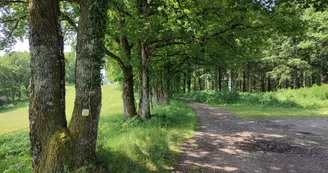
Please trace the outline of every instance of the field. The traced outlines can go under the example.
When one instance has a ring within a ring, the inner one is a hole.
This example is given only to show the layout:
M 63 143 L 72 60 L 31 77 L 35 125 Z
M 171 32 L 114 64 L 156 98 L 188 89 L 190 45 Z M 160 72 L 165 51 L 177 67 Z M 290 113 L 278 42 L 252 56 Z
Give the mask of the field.
M 99 160 L 112 172 L 131 172 L 132 169 L 135 172 L 148 172 L 152 171 L 159 172 L 170 172 L 173 163 L 179 150 L 179 144 L 192 135 L 196 127 L 196 118 L 191 108 L 184 101 L 173 100 L 170 106 L 159 106 L 155 105 L 152 111 L 153 116 L 151 120 L 143 122 L 137 119 L 133 119 L 122 123 L 123 112 L 120 88 L 111 86 L 103 86 L 103 98 L 97 150 L 98 156 L 97 160 Z M 29 146 L 28 129 L 28 119 L 27 115 L 28 111 L 27 103 L 16 109 L 12 108 L 0 113 L 0 121 L 1 125 L 0 130 L 1 135 L 0 138 L 0 172 L 31 172 L 31 158 Z M 74 87 L 67 87 L 67 110 L 68 120 L 73 108 L 74 96 Z M 86 163 L 86 166 L 92 167 L 92 163 Z
M 226 91 L 220 92 L 206 91 L 189 93 L 177 95 L 176 96 L 198 100 L 216 107 L 223 108 L 236 114 L 241 117 L 248 119 L 254 119 L 261 120 L 271 118 L 293 117 L 298 118 L 328 117 L 328 85 L 317 86 L 316 85 L 310 88 L 303 88 L 295 90 L 291 89 L 283 89 L 276 92 L 256 93 L 241 93 Z

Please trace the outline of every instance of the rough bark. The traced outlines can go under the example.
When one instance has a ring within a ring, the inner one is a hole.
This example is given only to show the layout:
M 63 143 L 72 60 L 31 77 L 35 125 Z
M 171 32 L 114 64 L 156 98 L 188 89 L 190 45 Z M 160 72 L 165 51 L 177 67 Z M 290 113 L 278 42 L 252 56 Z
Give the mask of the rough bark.
M 29 0 L 29 27 L 30 29 L 29 40 L 31 60 L 31 79 L 29 97 L 29 111 L 30 133 L 30 138 L 32 150 L 32 160 L 33 172 L 58 172 L 62 171 L 63 165 L 66 160 L 62 157 L 57 159 L 51 156 L 63 156 L 59 154 L 60 150 L 53 151 L 59 147 L 58 143 L 55 139 L 61 130 L 66 129 L 67 123 L 65 115 L 65 82 L 64 78 L 65 74 L 64 67 L 63 42 L 60 29 L 59 16 L 59 4 L 58 0 L 51 0 L 47 1 L 39 0 Z
M 71 121 L 69 125 L 69 129 L 72 135 L 75 139 L 75 148 L 74 152 L 75 158 L 75 165 L 79 166 L 83 161 L 91 159 L 95 157 L 96 145 L 98 129 L 98 125 L 101 106 L 101 76 L 100 72 L 104 48 L 103 50 L 104 42 L 104 35 L 106 27 L 107 9 L 107 0 L 80 0 L 80 15 L 78 27 L 77 44 L 76 79 L 76 96 L 74 105 L 74 109 Z M 89 110 L 89 116 L 82 116 L 82 112 L 83 108 Z
M 134 91 L 133 87 L 134 87 L 133 71 L 133 67 L 130 63 L 131 57 L 131 49 L 132 49 L 126 36 L 121 33 L 119 39 L 121 54 L 121 55 L 125 61 L 121 61 L 122 64 L 120 65 L 122 69 L 124 75 L 123 84 L 123 90 L 122 97 L 124 108 L 124 119 L 126 119 L 134 117 L 137 115 L 135 104 Z M 125 24 L 125 19 L 124 14 L 119 21 L 119 28 L 123 29 Z
M 134 85 L 133 73 L 132 66 L 128 66 L 130 67 L 126 67 L 123 71 L 124 76 L 123 85 L 123 91 L 122 96 L 124 108 L 124 119 L 126 119 L 134 117 L 137 115 L 135 104 L 134 91 L 133 87 Z
M 139 105 L 139 118 L 143 120 L 150 119 L 150 111 L 149 92 L 149 72 L 148 65 L 149 59 L 148 44 L 145 42 L 144 41 L 141 45 L 141 64 L 142 62 L 141 69 L 141 84 L 142 82 L 141 91 L 141 97 Z

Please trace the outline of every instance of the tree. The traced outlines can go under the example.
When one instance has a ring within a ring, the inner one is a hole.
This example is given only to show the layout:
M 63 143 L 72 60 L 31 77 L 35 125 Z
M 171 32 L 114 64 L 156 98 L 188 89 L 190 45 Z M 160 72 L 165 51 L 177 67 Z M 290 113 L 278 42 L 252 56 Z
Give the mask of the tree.
M 45 1 L 39 0 L 30 0 L 29 13 L 31 68 L 30 111 L 29 110 L 30 128 L 30 138 L 32 147 L 33 163 L 33 172 L 64 172 L 64 165 L 67 165 L 73 169 L 82 165 L 85 160 L 90 160 L 95 157 L 95 150 L 97 138 L 98 124 L 101 105 L 101 90 L 100 85 L 101 81 L 100 70 L 102 65 L 102 61 L 104 40 L 104 33 L 106 26 L 107 0 L 80 1 L 80 18 L 78 28 L 77 45 L 76 84 L 76 97 L 73 115 L 70 123 L 67 128 L 67 122 L 65 114 L 65 70 L 63 48 L 63 39 L 59 19 L 59 4 L 58 0 Z M 85 112 L 89 112 L 84 114 L 89 116 L 80 116 Z
M 8 54 L 1 58 L 0 59 L 0 97 L 2 96 L 6 96 L 7 98 L 7 102 L 9 99 L 9 95 L 11 95 L 11 100 L 14 101 L 17 95 L 19 100 L 23 97 L 21 96 L 26 96 L 26 92 L 28 88 L 30 75 L 30 69 L 29 67 L 30 63 L 29 58 L 29 54 L 26 52 L 13 52 L 9 54 Z

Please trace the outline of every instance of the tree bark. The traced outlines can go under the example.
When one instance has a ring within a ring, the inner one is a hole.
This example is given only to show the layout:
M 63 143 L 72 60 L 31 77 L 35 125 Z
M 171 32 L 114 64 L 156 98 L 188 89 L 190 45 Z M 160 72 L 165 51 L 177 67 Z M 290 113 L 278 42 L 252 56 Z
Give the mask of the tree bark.
M 150 113 L 149 94 L 149 72 L 148 65 L 149 59 L 148 48 L 148 44 L 145 42 L 144 41 L 141 45 L 141 61 L 142 65 L 141 70 L 141 79 L 142 85 L 141 98 L 139 105 L 139 115 L 140 119 L 144 120 L 152 118 L 151 117 Z
M 126 119 L 134 117 L 137 115 L 135 104 L 134 92 L 133 85 L 134 87 L 133 71 L 131 66 L 127 67 L 123 70 L 124 77 L 125 75 L 123 82 L 123 91 L 122 96 L 124 108 L 124 119 Z
M 63 39 L 61 35 L 59 17 L 59 4 L 58 0 L 50 0 L 46 1 L 40 0 L 29 0 L 29 29 L 30 27 L 29 39 L 31 62 L 31 80 L 29 94 L 29 111 L 30 133 L 30 139 L 32 151 L 32 162 L 33 172 L 58 172 L 62 171 L 64 163 L 68 161 L 58 153 L 64 148 L 59 143 L 66 144 L 65 136 L 61 141 L 55 140 L 61 131 L 65 130 L 67 125 L 65 114 L 65 73 L 63 47 Z
M 133 68 L 131 64 L 130 65 L 131 57 L 131 51 L 132 47 L 131 47 L 127 38 L 127 37 L 122 34 L 121 34 L 119 39 L 120 41 L 120 45 L 121 55 L 126 61 L 127 62 L 122 61 L 121 67 L 124 75 L 123 84 L 123 90 L 122 97 L 124 108 L 124 119 L 126 119 L 134 117 L 137 115 L 135 104 L 134 91 L 133 86 L 134 88 L 134 83 Z M 122 17 L 119 21 L 119 26 L 122 30 L 125 24 L 125 19 L 123 15 Z
M 102 60 L 104 53 L 104 38 L 106 27 L 106 22 L 108 5 L 108 1 L 104 0 L 80 0 L 80 14 L 78 28 L 76 55 L 77 55 L 76 66 L 76 96 L 72 118 L 68 128 L 69 128 L 70 132 L 74 138 L 74 156 L 74 166 L 80 166 L 85 160 L 89 160 L 95 157 L 98 127 L 101 105 L 101 74 L 100 72 L 102 64 Z M 88 116 L 82 116 L 82 110 L 89 111 Z

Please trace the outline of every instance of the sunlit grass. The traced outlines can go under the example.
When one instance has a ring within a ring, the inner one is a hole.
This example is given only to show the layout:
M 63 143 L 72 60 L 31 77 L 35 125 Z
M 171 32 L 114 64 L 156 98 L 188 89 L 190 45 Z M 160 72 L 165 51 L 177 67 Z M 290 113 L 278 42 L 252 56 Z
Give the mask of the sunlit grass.
M 24 103 L 22 107 L 18 105 L 19 108 L 6 110 L 0 112 L 0 125 L 1 123 L 0 130 L 0 135 L 3 134 L 11 133 L 11 132 L 28 130 L 29 125 L 28 114 L 28 103 Z M 74 86 L 67 86 L 66 89 L 66 114 L 68 119 L 70 119 L 73 109 L 74 105 L 75 91 Z M 105 92 L 106 91 L 111 89 L 111 87 L 104 87 Z
M 142 121 L 135 119 L 122 122 L 123 114 L 123 106 L 121 98 L 121 91 L 119 87 L 107 86 L 103 86 L 102 95 L 102 106 L 97 147 L 97 152 L 98 158 L 110 172 L 171 172 L 174 161 L 179 151 L 179 146 L 184 140 L 192 135 L 196 127 L 196 116 L 188 104 L 182 101 L 173 100 L 169 106 L 157 106 L 156 104 L 152 110 L 152 120 Z M 10 172 L 31 172 L 31 155 L 28 134 L 28 120 L 27 113 L 28 109 L 26 105 L 25 107 L 1 113 L 0 120 L 2 124 L 5 120 L 8 126 L 0 126 L 1 133 L 11 132 L 24 128 L 26 131 L 0 136 L 0 172 L 7 170 Z M 66 112 L 69 117 L 72 112 L 75 95 L 74 88 L 70 86 L 67 89 L 66 103 L 67 107 Z
M 225 91 L 221 92 L 208 91 L 197 92 L 193 92 L 177 95 L 182 97 L 195 99 L 204 102 L 213 106 L 222 108 L 232 112 L 241 117 L 248 119 L 259 119 L 257 120 L 272 118 L 277 118 L 290 117 L 301 118 L 324 117 L 328 117 L 328 84 L 319 86 L 315 85 L 310 88 L 303 88 L 295 90 L 291 89 L 281 89 L 276 92 L 254 93 L 241 93 Z
M 305 118 L 324 117 L 328 117 L 328 108 L 307 109 L 305 108 L 296 108 L 274 107 L 264 107 L 253 105 L 234 104 L 230 105 L 223 105 L 211 104 L 214 106 L 226 109 L 226 110 L 230 111 L 243 118 L 255 120 L 259 120 L 273 118 L 286 118 L 284 117 L 293 118 L 291 117 L 298 118 Z

